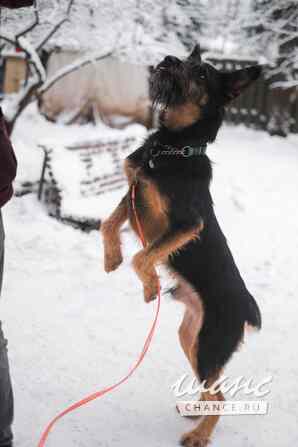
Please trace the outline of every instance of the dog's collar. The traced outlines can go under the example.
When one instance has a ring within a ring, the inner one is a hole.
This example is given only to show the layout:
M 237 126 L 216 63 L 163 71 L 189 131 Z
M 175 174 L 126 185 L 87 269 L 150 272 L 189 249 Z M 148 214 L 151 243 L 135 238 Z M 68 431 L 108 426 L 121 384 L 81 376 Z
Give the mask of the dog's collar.
M 198 156 L 205 155 L 207 148 L 207 142 L 199 146 L 194 147 L 194 146 L 187 145 L 181 148 L 178 148 L 170 145 L 166 145 L 159 143 L 155 143 L 151 151 L 151 156 L 148 162 L 149 167 L 153 170 L 156 166 L 155 159 L 160 156 L 165 155 L 181 156 L 186 158 L 194 156 Z

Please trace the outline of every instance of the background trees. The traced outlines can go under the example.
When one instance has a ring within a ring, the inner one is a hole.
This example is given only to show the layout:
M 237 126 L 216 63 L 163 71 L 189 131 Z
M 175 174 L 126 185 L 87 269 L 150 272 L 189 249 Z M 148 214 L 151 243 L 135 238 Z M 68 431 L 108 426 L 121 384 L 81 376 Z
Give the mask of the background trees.
M 263 54 L 272 67 L 269 71 L 269 75 L 281 75 L 281 79 L 278 83 L 279 86 L 291 86 L 298 85 L 298 3 L 294 0 L 253 0 L 251 13 L 245 22 L 249 22 L 250 32 L 250 41 L 256 49 L 259 54 Z
M 34 8 L 22 9 L 11 11 L 2 9 L 0 27 L 0 50 L 3 54 L 17 50 L 23 54 L 26 61 L 27 78 L 19 94 L 7 95 L 3 103 L 4 112 L 11 130 L 20 113 L 33 98 L 38 98 L 55 82 L 80 66 L 105 57 L 112 54 L 116 57 L 148 65 L 156 63 L 164 54 L 173 53 L 183 56 L 198 40 L 204 49 L 214 56 L 240 58 L 253 58 L 269 64 L 268 76 L 278 76 L 277 85 L 284 87 L 297 85 L 298 57 L 298 6 L 296 0 L 166 0 L 159 2 L 152 0 L 126 0 L 124 8 L 120 6 L 119 1 L 113 0 L 36 0 Z M 57 48 L 74 49 L 84 52 L 87 56 L 66 68 L 49 80 L 46 73 L 46 55 Z

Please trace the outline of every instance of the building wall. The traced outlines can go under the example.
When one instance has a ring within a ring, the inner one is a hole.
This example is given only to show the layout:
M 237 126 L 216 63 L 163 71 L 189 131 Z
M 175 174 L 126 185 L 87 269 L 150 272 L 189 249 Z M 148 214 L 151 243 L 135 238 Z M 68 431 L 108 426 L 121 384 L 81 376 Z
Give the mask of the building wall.
M 148 72 L 147 67 L 122 62 L 113 58 L 109 58 L 84 67 L 64 78 L 56 84 L 44 95 L 41 108 L 43 113 L 54 119 L 58 116 L 65 121 L 75 119 L 76 115 L 82 115 L 86 116 L 91 113 L 100 116 L 107 121 L 111 115 L 122 115 L 134 117 L 140 122 L 145 123 L 148 118 L 149 111 L 148 88 Z M 48 76 L 55 74 L 58 70 L 83 56 L 77 53 L 60 52 L 51 54 L 48 64 Z
M 8 93 L 7 94 L 16 92 L 20 89 L 21 83 L 25 80 L 26 74 L 26 64 L 24 59 L 12 56 L 6 58 L 5 65 L 4 85 L 3 88 L 4 93 Z

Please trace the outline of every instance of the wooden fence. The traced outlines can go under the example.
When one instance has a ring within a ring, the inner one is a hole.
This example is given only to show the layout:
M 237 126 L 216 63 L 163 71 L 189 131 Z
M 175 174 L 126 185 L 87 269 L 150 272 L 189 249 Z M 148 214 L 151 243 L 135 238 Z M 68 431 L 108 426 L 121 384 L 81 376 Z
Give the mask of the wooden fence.
M 238 124 L 242 123 L 249 127 L 257 128 L 268 131 L 271 134 L 285 136 L 290 132 L 294 133 L 298 133 L 298 87 L 293 87 L 285 89 L 281 88 L 272 88 L 272 81 L 265 78 L 263 73 L 260 78 L 254 83 L 238 98 L 227 108 L 226 121 L 231 123 Z M 242 60 L 240 61 L 224 59 L 224 60 L 208 58 L 206 60 L 219 69 L 229 71 L 243 68 L 257 63 L 256 61 L 248 60 Z

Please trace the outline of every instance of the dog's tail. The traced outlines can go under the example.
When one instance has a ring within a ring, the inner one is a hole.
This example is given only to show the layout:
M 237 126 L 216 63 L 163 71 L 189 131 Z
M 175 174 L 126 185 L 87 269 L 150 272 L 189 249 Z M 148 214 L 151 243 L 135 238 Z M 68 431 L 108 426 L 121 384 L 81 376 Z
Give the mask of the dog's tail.
M 252 296 L 248 292 L 239 299 L 239 296 L 234 299 L 225 300 L 221 297 L 216 298 L 216 305 L 208 306 L 208 301 L 203 299 L 205 308 L 203 325 L 198 336 L 198 350 L 197 354 L 198 360 L 197 364 L 199 376 L 202 381 L 207 379 L 213 377 L 220 372 L 237 349 L 242 341 L 244 336 L 244 331 L 246 323 L 258 329 L 261 329 L 261 314 L 258 305 Z

